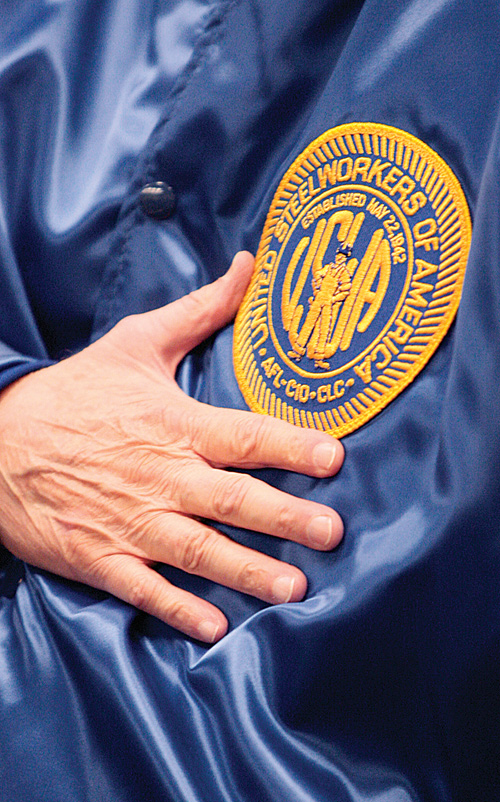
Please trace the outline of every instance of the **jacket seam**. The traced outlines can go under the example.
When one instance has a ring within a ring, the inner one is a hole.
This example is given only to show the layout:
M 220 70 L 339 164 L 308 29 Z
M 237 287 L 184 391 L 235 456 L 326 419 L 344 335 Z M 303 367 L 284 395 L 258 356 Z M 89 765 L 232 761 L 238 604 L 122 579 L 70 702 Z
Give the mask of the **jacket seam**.
M 154 163 L 164 138 L 164 133 L 180 100 L 206 57 L 210 46 L 215 40 L 228 16 L 240 0 L 223 0 L 212 11 L 208 20 L 195 45 L 190 60 L 176 80 L 169 96 L 163 116 L 151 134 L 145 149 L 144 155 L 135 169 L 127 194 L 122 204 L 122 211 L 118 218 L 118 225 L 123 225 L 113 250 L 116 256 L 110 255 L 110 262 L 103 278 L 96 303 L 91 338 L 95 339 L 107 331 L 117 312 L 119 292 L 122 285 L 127 258 L 127 248 L 131 233 L 139 218 L 140 211 L 136 196 L 138 186 L 155 178 Z

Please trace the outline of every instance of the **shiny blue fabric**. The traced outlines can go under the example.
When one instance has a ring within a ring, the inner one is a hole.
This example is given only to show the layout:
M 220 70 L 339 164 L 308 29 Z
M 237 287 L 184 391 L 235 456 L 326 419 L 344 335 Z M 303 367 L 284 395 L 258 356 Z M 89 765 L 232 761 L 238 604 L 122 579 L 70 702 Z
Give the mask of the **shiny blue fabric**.
M 352 121 L 372 121 L 403 128 L 428 144 L 447 162 L 463 186 L 473 217 L 472 246 L 457 320 L 433 358 L 408 389 L 367 425 L 345 438 L 346 463 L 337 479 L 320 481 L 272 470 L 259 475 L 291 493 L 333 504 L 347 522 L 345 540 L 334 553 L 320 553 L 253 533 L 224 528 L 236 539 L 300 566 L 310 579 L 304 602 L 271 608 L 254 599 L 163 567 L 161 572 L 220 606 L 230 617 L 230 634 L 209 649 L 106 595 L 26 566 L 2 551 L 0 579 L 0 800 L 22 802 L 133 802 L 144 799 L 184 802 L 484 802 L 500 799 L 500 528 L 499 524 L 500 376 L 500 14 L 496 3 L 473 4 L 463 0 L 145 0 L 3 0 L 0 39 L 0 299 L 0 380 L 4 386 L 17 376 L 81 348 L 125 315 L 162 305 L 222 273 L 238 248 L 256 250 L 270 201 L 285 170 L 309 142 L 333 126 Z M 245 409 L 232 369 L 230 326 L 184 361 L 178 379 L 186 390 L 212 404 Z M 162 223 L 145 217 L 138 206 L 139 189 L 149 180 L 166 180 L 178 194 L 176 215 Z

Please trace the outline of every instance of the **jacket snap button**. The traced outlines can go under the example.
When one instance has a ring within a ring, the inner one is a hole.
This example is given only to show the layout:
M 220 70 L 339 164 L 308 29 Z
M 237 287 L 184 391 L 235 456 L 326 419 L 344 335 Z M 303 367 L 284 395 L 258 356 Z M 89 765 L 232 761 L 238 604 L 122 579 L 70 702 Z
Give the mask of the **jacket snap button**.
M 174 213 L 176 202 L 175 194 L 171 186 L 161 181 L 157 181 L 146 184 L 142 189 L 140 193 L 140 202 L 143 212 L 149 217 L 160 220 L 168 219 Z

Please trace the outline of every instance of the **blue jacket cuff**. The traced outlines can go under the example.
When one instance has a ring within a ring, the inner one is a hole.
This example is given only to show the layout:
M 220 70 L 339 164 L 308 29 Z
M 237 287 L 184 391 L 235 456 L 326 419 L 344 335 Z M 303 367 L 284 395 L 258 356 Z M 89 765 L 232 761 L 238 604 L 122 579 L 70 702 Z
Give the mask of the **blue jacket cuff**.
M 54 364 L 52 360 L 47 359 L 45 360 L 28 358 L 19 356 L 0 364 L 0 391 L 18 379 L 27 374 L 34 371 Z

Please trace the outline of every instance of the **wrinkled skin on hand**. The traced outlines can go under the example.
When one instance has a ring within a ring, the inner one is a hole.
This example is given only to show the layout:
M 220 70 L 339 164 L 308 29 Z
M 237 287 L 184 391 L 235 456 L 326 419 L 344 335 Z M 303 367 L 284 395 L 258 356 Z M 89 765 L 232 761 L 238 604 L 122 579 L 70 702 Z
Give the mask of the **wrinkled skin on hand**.
M 23 377 L 4 391 L 0 398 L 0 538 L 12 553 L 32 564 L 107 591 L 200 640 L 213 643 L 226 633 L 227 621 L 223 613 L 208 602 L 172 585 L 154 570 L 154 564 L 163 562 L 273 603 L 301 600 L 306 590 L 306 578 L 299 569 L 242 546 L 200 521 L 199 517 L 267 533 L 324 550 L 334 547 L 342 537 L 342 521 L 331 508 L 285 494 L 244 473 L 227 471 L 227 466 L 242 469 L 269 467 L 289 469 L 318 477 L 332 476 L 342 464 L 343 446 L 325 433 L 303 430 L 278 420 L 248 412 L 214 408 L 187 397 L 175 382 L 176 368 L 186 353 L 232 319 L 251 275 L 253 258 L 244 251 L 236 256 L 228 273 L 217 281 L 159 310 L 126 318 L 100 340 L 62 362 Z

